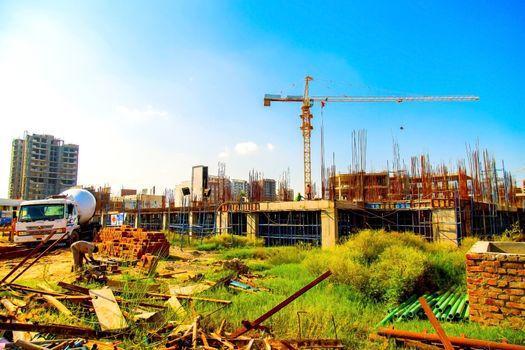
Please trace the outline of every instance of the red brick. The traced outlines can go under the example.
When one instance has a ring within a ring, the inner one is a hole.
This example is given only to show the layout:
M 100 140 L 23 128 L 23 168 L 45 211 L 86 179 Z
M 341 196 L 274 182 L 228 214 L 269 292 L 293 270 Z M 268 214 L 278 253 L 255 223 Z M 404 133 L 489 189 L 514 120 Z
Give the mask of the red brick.
M 498 307 L 494 305 L 487 305 L 485 309 L 486 310 L 492 312 L 498 312 L 500 311 L 499 307 Z M 508 302 L 507 303 L 508 305 Z
M 498 280 L 494 279 L 490 279 L 486 281 L 486 284 L 492 286 L 497 286 L 498 282 Z
M 505 294 L 500 294 L 498 297 L 498 299 L 503 300 L 509 300 L 509 295 Z
M 485 272 L 483 272 L 482 275 L 483 278 L 488 278 L 493 279 L 491 278 L 496 278 L 501 277 L 497 274 Z
M 466 260 L 466 265 L 476 265 L 476 262 L 473 260 Z
M 508 289 L 508 293 L 512 294 L 513 295 L 525 295 L 525 290 L 521 289 Z
M 499 280 L 497 286 L 500 287 L 507 287 L 509 283 L 508 281 L 504 280 Z
M 479 284 L 482 280 L 481 278 L 467 278 L 467 283 L 475 284 Z
M 525 289 L 525 282 L 510 282 L 509 285 L 510 288 L 518 288 Z
M 519 260 L 518 256 L 516 255 L 507 255 L 507 261 L 512 262 L 518 262 Z
M 490 318 L 502 320 L 506 318 L 505 317 L 503 314 L 497 313 L 493 313 L 489 314 L 489 316 Z
M 466 255 L 466 259 L 477 260 L 481 260 L 483 259 L 483 255 L 482 254 L 474 253 L 467 253 Z
M 523 264 L 508 262 L 504 262 L 502 265 L 502 267 L 509 269 L 521 269 L 523 268 Z
M 510 268 L 507 268 L 507 274 L 510 275 L 516 275 L 518 271 L 518 270 Z
M 497 270 L 498 274 L 506 274 L 507 272 L 508 271 L 504 268 L 498 268 Z
M 506 306 L 512 308 L 516 309 L 525 310 L 525 304 L 523 303 L 517 303 L 509 301 L 506 304 Z

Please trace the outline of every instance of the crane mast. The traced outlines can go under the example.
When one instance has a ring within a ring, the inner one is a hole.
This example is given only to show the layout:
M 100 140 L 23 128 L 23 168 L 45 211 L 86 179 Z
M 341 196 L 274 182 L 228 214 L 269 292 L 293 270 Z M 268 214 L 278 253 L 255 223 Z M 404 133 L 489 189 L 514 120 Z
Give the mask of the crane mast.
M 311 113 L 311 107 L 314 102 L 394 102 L 398 103 L 405 102 L 453 102 L 478 101 L 480 97 L 474 96 L 310 96 L 309 91 L 309 83 L 314 78 L 310 76 L 305 76 L 305 86 L 303 96 L 285 96 L 270 94 L 266 94 L 264 98 L 264 106 L 270 106 L 272 102 L 302 102 L 301 111 L 301 124 L 300 128 L 302 132 L 303 140 L 304 170 L 304 191 L 306 199 L 311 199 L 312 195 L 311 170 L 311 144 L 310 144 L 312 125 L 310 120 L 314 117 Z

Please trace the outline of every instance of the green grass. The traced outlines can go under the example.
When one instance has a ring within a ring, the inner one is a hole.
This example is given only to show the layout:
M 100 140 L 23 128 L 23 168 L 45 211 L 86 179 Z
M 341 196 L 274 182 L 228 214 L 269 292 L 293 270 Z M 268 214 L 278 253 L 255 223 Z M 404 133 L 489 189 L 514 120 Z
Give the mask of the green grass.
M 368 335 L 377 331 L 375 326 L 387 313 L 388 309 L 408 296 L 453 286 L 465 286 L 465 253 L 475 241 L 467 238 L 459 249 L 443 243 L 429 243 L 414 235 L 365 230 L 343 244 L 331 249 L 314 248 L 306 246 L 266 248 L 245 238 L 234 239 L 234 248 L 228 247 L 232 235 L 225 235 L 203 242 L 201 247 L 220 251 L 214 255 L 217 260 L 240 258 L 254 272 L 260 275 L 254 282 L 260 286 L 269 288 L 270 292 L 247 293 L 222 286 L 202 292 L 199 296 L 229 300 L 233 303 L 227 306 L 206 302 L 181 300 L 189 315 L 187 320 L 178 319 L 174 312 L 166 311 L 166 322 L 174 320 L 181 323 L 191 323 L 193 310 L 202 317 L 201 325 L 208 331 L 216 329 L 222 320 L 226 320 L 225 330 L 230 332 L 241 327 L 243 319 L 253 321 L 307 284 L 329 268 L 334 274 L 298 298 L 263 323 L 278 338 L 340 338 L 349 349 L 382 349 L 382 344 L 368 341 Z M 506 338 L 509 343 L 525 344 L 525 334 L 504 324 L 500 327 L 483 327 L 473 323 L 444 323 L 443 326 L 448 335 L 457 336 L 464 333 L 466 337 L 496 341 Z M 148 278 L 128 288 L 123 295 L 126 299 L 134 298 L 135 302 L 121 304 L 121 310 L 134 315 L 141 297 L 150 302 L 145 293 L 146 286 L 162 281 L 161 291 L 166 293 L 167 285 L 175 282 Z M 160 344 L 149 344 L 143 340 L 147 330 L 145 326 L 132 324 L 127 332 L 131 336 L 120 345 L 127 349 L 156 349 Z M 396 323 L 396 328 L 414 331 L 427 330 L 431 333 L 435 333 L 428 321 L 413 320 L 408 322 Z M 98 327 L 94 314 L 77 309 L 80 319 L 72 323 Z M 206 280 L 218 280 L 233 273 L 220 268 L 212 267 L 205 274 Z M 65 323 L 65 319 L 54 310 L 46 310 L 48 317 L 41 320 Z M 130 281 L 137 277 L 132 274 L 124 274 L 121 280 Z M 391 343 L 388 349 L 396 349 Z

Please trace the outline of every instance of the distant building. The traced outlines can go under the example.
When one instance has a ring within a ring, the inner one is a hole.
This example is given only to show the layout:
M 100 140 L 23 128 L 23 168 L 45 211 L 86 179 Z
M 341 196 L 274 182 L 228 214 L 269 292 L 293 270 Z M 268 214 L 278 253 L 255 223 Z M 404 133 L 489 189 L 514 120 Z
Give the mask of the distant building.
M 276 181 L 273 179 L 263 179 L 259 181 L 261 189 L 261 201 L 275 201 L 277 196 L 276 189 Z
M 26 134 L 23 139 L 14 139 L 12 145 L 12 153 L 10 171 L 9 198 L 20 198 L 28 200 L 33 199 L 40 199 L 57 194 L 77 184 L 78 160 L 79 146 L 72 144 L 66 144 L 61 140 L 49 135 L 42 135 L 36 134 L 30 135 Z
M 248 182 L 245 180 L 236 179 L 232 179 L 231 182 L 232 196 L 234 200 L 239 200 L 242 193 L 246 196 L 247 196 L 249 190 L 248 187 Z
M 137 194 L 137 190 L 135 189 L 128 189 L 122 188 L 121 191 L 120 196 L 124 196 L 135 195 Z
M 202 201 L 203 196 L 204 194 L 204 190 L 208 188 L 208 166 L 197 165 L 192 167 L 192 172 L 191 189 L 190 187 L 191 195 L 191 200 L 196 201 Z
M 229 201 L 231 201 L 232 197 L 231 194 L 231 190 L 232 184 L 230 179 L 223 177 L 215 176 L 210 174 L 208 177 L 207 190 L 208 191 L 207 195 L 207 199 L 208 203 L 212 203 L 217 204 Z

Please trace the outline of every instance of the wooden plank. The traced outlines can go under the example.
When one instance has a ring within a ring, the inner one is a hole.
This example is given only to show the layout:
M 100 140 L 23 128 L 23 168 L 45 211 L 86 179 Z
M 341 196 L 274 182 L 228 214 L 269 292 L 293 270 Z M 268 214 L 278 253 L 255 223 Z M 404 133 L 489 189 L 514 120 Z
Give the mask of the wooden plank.
M 42 297 L 49 303 L 55 307 L 59 312 L 69 317 L 73 315 L 71 311 L 62 303 L 54 297 L 49 295 L 43 295 Z
M 39 324 L 17 323 L 10 323 L 0 322 L 0 330 L 22 331 L 37 332 L 41 333 L 58 334 L 66 335 L 70 336 L 97 337 L 101 337 L 114 336 L 114 333 L 106 332 L 98 332 L 89 328 L 72 326 L 62 325 L 45 325 Z
M 185 286 L 171 285 L 169 286 L 170 292 L 170 294 L 175 295 L 180 294 L 187 295 L 191 295 L 199 293 L 211 288 L 211 286 L 206 284 L 199 283 L 197 284 L 193 284 Z
M 179 301 L 176 296 L 172 296 L 171 298 L 166 301 L 166 303 L 175 313 L 180 319 L 185 319 L 187 315 L 186 311 Z
M 101 327 L 102 331 L 123 329 L 128 327 L 125 319 L 124 318 L 111 289 L 107 288 L 102 288 L 104 289 L 89 290 L 90 295 L 97 298 L 91 300 Z

